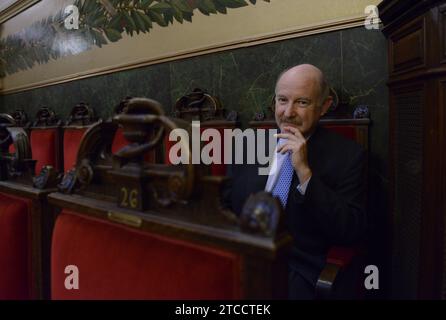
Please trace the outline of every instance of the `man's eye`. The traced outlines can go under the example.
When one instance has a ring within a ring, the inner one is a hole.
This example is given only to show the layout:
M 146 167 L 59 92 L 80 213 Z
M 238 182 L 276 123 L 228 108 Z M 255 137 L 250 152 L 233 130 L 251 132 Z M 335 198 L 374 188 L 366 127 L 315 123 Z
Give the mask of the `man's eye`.
M 278 98 L 278 101 L 281 103 L 283 103 L 287 101 L 285 98 Z
M 298 104 L 305 106 L 309 104 L 309 102 L 305 100 L 301 100 L 297 102 L 300 103 Z

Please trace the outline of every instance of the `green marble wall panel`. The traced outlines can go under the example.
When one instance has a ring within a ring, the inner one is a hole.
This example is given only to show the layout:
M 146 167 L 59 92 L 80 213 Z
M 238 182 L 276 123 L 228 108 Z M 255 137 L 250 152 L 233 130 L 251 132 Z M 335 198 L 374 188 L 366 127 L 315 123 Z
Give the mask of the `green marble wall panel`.
M 379 31 L 369 31 L 364 28 L 356 28 L 346 30 L 281 41 L 262 45 L 216 53 L 89 78 L 52 86 L 6 95 L 0 97 L 0 111 L 9 112 L 19 107 L 24 108 L 32 118 L 40 106 L 45 105 L 53 108 L 65 119 L 71 107 L 81 101 L 87 102 L 94 107 L 100 116 L 107 117 L 111 115 L 114 106 L 125 96 L 141 96 L 153 98 L 161 102 L 169 114 L 176 99 L 198 87 L 205 89 L 210 93 L 219 97 L 227 109 L 238 111 L 244 124 L 250 119 L 254 112 L 263 110 L 268 106 L 273 95 L 276 78 L 284 68 L 301 63 L 311 63 L 320 67 L 325 73 L 329 82 L 340 94 L 341 98 L 352 102 L 352 109 L 357 104 L 367 104 L 377 111 L 381 120 L 385 114 L 386 97 L 382 94 L 386 77 L 386 59 L 385 40 Z

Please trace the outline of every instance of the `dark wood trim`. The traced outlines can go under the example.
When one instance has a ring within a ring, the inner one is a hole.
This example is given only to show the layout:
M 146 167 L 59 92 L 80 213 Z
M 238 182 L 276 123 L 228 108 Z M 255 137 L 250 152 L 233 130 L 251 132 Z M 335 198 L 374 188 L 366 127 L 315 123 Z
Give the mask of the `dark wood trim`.
M 388 85 L 392 86 L 395 85 L 399 85 L 405 82 L 409 82 L 413 80 L 427 80 L 431 78 L 440 77 L 446 75 L 446 66 L 439 66 L 437 67 L 432 67 L 424 69 L 413 70 L 403 74 L 400 74 L 394 77 L 391 77 L 388 82 Z
M 35 188 L 31 186 L 14 182 L 6 181 L 0 181 L 0 192 L 9 193 L 14 195 L 21 196 L 31 199 L 35 200 L 39 200 L 46 199 L 46 197 L 49 193 L 57 191 L 57 189 L 43 189 L 43 190 Z
M 413 20 L 416 17 L 422 14 L 427 11 L 437 3 L 441 2 L 441 0 L 403 0 L 405 1 L 397 0 L 385 0 L 378 5 L 379 12 L 380 18 L 384 24 L 382 31 L 387 37 L 390 34 L 402 24 L 406 23 Z
M 421 224 L 414 220 L 409 223 L 411 228 L 419 227 L 419 253 L 418 270 L 418 291 L 410 293 L 422 299 L 438 299 L 445 295 L 446 287 L 445 214 L 446 210 L 445 191 L 445 173 L 446 131 L 445 127 L 446 85 L 446 0 L 384 0 L 379 6 L 381 19 L 384 24 L 383 32 L 389 39 L 389 66 L 390 78 L 388 83 L 390 91 L 389 153 L 390 157 L 390 210 L 393 229 L 398 230 L 397 220 L 395 215 L 397 206 L 404 208 L 404 202 L 409 199 L 399 199 L 395 197 L 399 189 L 405 187 L 397 183 L 399 178 L 419 179 L 416 172 L 406 171 L 402 169 L 404 176 L 398 177 L 397 167 L 398 163 L 397 154 L 398 148 L 395 134 L 405 137 L 405 130 L 414 126 L 422 126 L 412 132 L 418 135 L 421 129 L 421 141 L 416 137 L 414 141 L 421 143 L 421 190 L 413 186 L 403 192 L 404 197 L 420 197 L 421 201 L 420 214 Z M 392 247 L 398 242 L 405 241 L 404 236 L 392 234 Z M 403 39 L 398 53 L 394 52 L 394 42 Z M 399 128 L 397 116 L 406 117 L 406 109 L 409 117 L 401 122 L 403 127 Z M 399 105 L 395 99 L 399 94 L 403 94 L 404 99 Z M 410 97 L 415 97 L 419 105 L 411 106 Z M 422 119 L 416 120 L 417 113 L 420 109 Z M 407 214 L 419 216 L 407 208 Z M 419 44 L 423 44 L 423 49 L 412 47 Z M 395 257 L 399 254 L 394 247 L 392 251 Z M 419 155 L 417 154 L 414 159 L 417 163 Z M 413 249 L 402 247 L 407 252 Z M 401 63 L 394 68 L 393 64 Z M 398 165 L 407 165 L 403 162 Z M 399 55 L 395 60 L 395 54 Z M 401 153 L 407 154 L 407 150 Z
M 446 195 L 441 192 L 441 185 L 436 186 L 439 183 L 438 174 L 445 170 L 442 160 L 445 146 L 441 144 L 445 137 L 440 134 L 444 132 L 444 108 L 446 101 L 445 93 L 446 89 L 446 78 L 436 80 L 432 79 L 428 84 L 424 112 L 425 123 L 429 130 L 425 130 L 424 143 L 425 149 L 424 153 L 423 174 L 424 185 L 423 192 L 423 206 L 424 210 L 421 228 L 422 236 L 420 259 L 419 297 L 423 299 L 440 299 L 441 297 L 444 263 L 443 253 L 445 244 L 443 240 L 444 236 L 445 211 L 442 211 L 442 199 Z
M 439 42 L 440 49 L 438 53 L 438 58 L 437 58 L 440 64 L 446 64 L 446 9 L 446 4 L 436 8 L 436 14 L 433 15 L 433 19 L 435 19 L 435 24 L 433 28 L 437 27 L 439 29 L 439 33 L 437 38 L 438 44 Z

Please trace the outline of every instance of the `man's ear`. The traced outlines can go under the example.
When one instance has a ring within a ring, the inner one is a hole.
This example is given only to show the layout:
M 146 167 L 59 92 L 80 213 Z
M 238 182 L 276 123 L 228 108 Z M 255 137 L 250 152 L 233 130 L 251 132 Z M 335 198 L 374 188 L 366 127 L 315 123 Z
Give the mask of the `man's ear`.
M 323 103 L 321 108 L 321 112 L 320 116 L 322 117 L 323 116 L 327 113 L 333 101 L 333 97 L 332 96 L 328 96 L 324 103 Z

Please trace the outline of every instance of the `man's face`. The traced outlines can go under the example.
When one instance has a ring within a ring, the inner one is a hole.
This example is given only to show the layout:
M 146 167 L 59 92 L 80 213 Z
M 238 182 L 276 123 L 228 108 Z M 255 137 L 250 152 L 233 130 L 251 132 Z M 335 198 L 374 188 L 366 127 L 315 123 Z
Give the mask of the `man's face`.
M 323 111 L 325 112 L 325 107 L 321 107 L 320 94 L 320 87 L 316 78 L 307 76 L 303 73 L 298 74 L 294 73 L 289 74 L 285 73 L 279 80 L 276 87 L 275 110 L 275 119 L 278 126 L 283 133 L 285 125 L 298 128 L 305 137 L 312 132 L 316 126 L 320 118 Z

